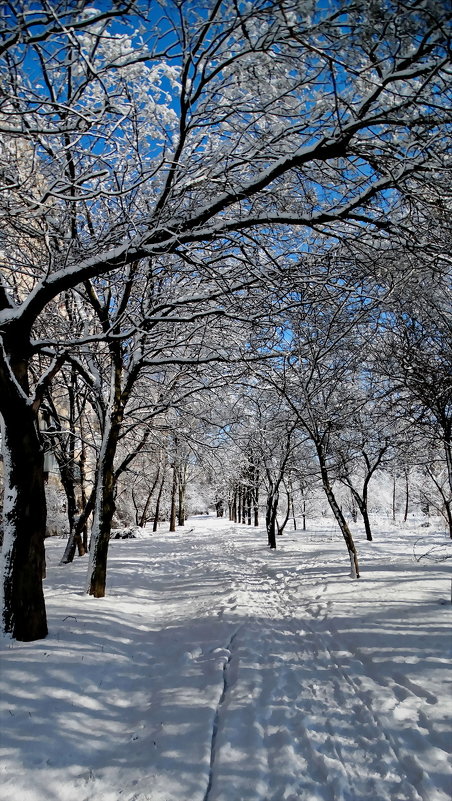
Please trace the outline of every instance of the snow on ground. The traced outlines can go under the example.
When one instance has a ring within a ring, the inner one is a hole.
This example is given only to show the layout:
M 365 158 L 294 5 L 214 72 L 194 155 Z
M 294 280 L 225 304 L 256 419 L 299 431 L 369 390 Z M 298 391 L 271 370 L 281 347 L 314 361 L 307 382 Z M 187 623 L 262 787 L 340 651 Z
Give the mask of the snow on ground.
M 343 542 L 330 523 L 307 532 L 289 532 L 279 539 L 277 552 L 268 551 L 263 531 L 207 517 L 192 519 L 173 535 L 163 530 L 138 540 L 111 541 L 108 598 L 95 600 L 83 594 L 86 559 L 61 567 L 62 540 L 47 540 L 48 570 L 46 589 L 50 636 L 33 644 L 1 639 L 0 801 L 448 801 L 451 795 L 450 730 L 451 711 L 450 562 L 413 558 L 436 544 L 445 552 L 449 544 L 444 535 L 381 528 L 372 544 L 358 537 L 362 579 L 353 581 L 348 576 L 349 565 Z

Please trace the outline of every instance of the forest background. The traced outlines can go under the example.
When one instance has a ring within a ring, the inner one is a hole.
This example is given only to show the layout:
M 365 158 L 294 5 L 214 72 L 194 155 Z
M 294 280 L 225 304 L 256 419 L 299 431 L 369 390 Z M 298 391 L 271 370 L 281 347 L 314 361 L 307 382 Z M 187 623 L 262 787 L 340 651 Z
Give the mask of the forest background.
M 217 2 L 105 0 L 94 6 L 82 0 L 29 3 L 12 1 L 0 11 L 0 191 L 0 410 L 3 460 L 2 573 L 4 630 L 20 641 L 46 637 L 47 624 L 42 582 L 45 571 L 44 541 L 50 521 L 60 530 L 64 498 L 67 562 L 89 547 L 87 593 L 104 596 L 111 526 L 147 523 L 168 514 L 172 531 L 187 515 L 187 481 L 194 473 L 202 476 L 203 505 L 251 525 L 264 513 L 269 547 L 274 549 L 287 520 L 330 509 L 344 538 L 353 577 L 359 577 L 359 560 L 348 519 L 360 514 L 371 541 L 372 486 L 381 485 L 396 516 L 403 485 L 405 519 L 414 505 L 424 516 L 441 515 L 452 537 L 452 456 L 450 266 L 451 13 L 448 3 L 428 0 L 403 3 L 371 0 Z

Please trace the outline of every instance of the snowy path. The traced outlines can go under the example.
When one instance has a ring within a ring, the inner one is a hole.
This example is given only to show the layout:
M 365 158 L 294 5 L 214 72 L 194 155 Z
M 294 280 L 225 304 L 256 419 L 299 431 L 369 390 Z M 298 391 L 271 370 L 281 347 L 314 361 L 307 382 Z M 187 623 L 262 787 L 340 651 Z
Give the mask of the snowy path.
M 51 634 L 45 642 L 28 644 L 1 641 L 2 672 L 0 801 L 275 801 L 449 801 L 452 786 L 450 756 L 451 609 L 446 564 L 416 563 L 412 557 L 412 534 L 381 535 L 377 543 L 360 542 L 363 576 L 359 582 L 349 580 L 342 542 L 328 530 L 310 534 L 292 532 L 280 539 L 277 552 L 268 552 L 262 532 L 206 518 L 189 522 L 193 532 L 164 533 L 138 541 L 111 542 L 109 597 L 101 601 L 83 596 L 84 559 L 64 568 L 57 565 L 63 543 L 50 541 L 47 598 Z

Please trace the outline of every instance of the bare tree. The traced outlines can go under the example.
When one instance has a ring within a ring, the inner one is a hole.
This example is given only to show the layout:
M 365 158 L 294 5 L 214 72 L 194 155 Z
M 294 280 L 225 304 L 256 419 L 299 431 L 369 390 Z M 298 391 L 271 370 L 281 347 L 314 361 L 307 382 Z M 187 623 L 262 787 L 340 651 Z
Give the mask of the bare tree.
M 144 16 L 125 30 L 119 15 L 113 37 L 108 35 L 110 18 L 125 10 L 120 3 L 108 6 L 105 14 L 86 9 L 80 25 L 75 19 L 81 4 L 57 4 L 57 18 L 49 8 L 39 19 L 33 6 L 15 6 L 30 15 L 5 13 L 3 79 L 0 125 L 7 162 L 2 180 L 6 198 L 0 208 L 4 240 L 0 302 L 0 399 L 5 457 L 4 545 L 3 549 L 4 625 L 18 640 L 44 637 L 47 629 L 41 582 L 45 517 L 42 450 L 35 417 L 44 389 L 58 368 L 62 348 L 37 340 L 36 324 L 46 309 L 58 309 L 56 301 L 64 292 L 100 277 L 115 274 L 119 282 L 136 265 L 161 255 L 171 273 L 170 253 L 191 261 L 195 269 L 207 261 L 222 287 L 226 256 L 239 253 L 252 232 L 274 226 L 297 226 L 305 233 L 305 249 L 322 233 L 337 236 L 353 227 L 360 234 L 366 225 L 385 231 L 398 221 L 391 215 L 419 172 L 427 182 L 442 165 L 445 144 L 438 132 L 451 115 L 444 95 L 449 76 L 448 12 L 442 6 L 378 7 L 364 0 L 353 5 L 337 1 L 308 16 L 289 0 L 274 5 L 261 1 L 243 9 L 228 0 L 210 0 L 202 13 L 189 5 L 169 4 L 158 19 Z M 41 349 L 48 354 L 48 369 L 33 385 L 29 371 L 32 355 Z M 146 43 L 142 43 L 143 24 L 149 30 Z M 253 278 L 263 278 L 260 267 Z

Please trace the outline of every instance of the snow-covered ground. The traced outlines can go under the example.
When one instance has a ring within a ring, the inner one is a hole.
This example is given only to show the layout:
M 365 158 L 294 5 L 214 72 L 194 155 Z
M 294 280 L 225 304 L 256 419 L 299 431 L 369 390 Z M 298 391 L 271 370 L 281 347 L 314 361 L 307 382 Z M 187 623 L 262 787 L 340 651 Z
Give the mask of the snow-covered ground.
M 65 542 L 47 541 L 48 567 L 46 590 L 50 635 L 44 642 L 18 643 L 3 637 L 1 644 L 0 800 L 10 801 L 448 801 L 451 795 L 451 583 L 448 562 L 413 558 L 437 543 L 436 553 L 449 547 L 444 535 L 416 531 L 378 530 L 373 544 L 357 537 L 363 578 L 355 582 L 348 577 L 349 565 L 343 542 L 330 523 L 307 532 L 289 532 L 279 539 L 277 552 L 267 550 L 263 531 L 207 517 L 191 520 L 173 535 L 163 530 L 138 540 L 111 541 L 107 598 L 98 601 L 83 594 L 86 560 L 80 558 L 72 565 L 58 566 Z

